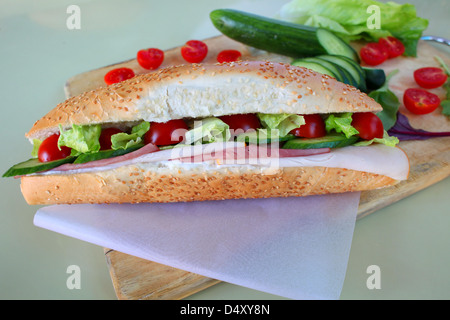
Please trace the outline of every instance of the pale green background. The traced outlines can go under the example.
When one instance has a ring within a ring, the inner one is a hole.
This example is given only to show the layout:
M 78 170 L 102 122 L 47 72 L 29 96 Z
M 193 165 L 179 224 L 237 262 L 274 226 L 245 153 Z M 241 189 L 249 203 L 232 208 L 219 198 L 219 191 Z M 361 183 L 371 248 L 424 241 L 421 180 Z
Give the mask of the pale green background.
M 139 49 L 147 47 L 171 48 L 182 44 L 188 39 L 200 39 L 216 35 L 218 31 L 210 23 L 208 15 L 211 10 L 224 7 L 241 9 L 272 17 L 286 1 L 274 0 L 223 1 L 218 0 L 184 1 L 171 0 L 159 1 L 127 1 L 107 0 L 87 1 L 48 0 L 34 1 L 0 0 L 0 68 L 1 118 L 0 135 L 2 150 L 0 170 L 4 172 L 10 166 L 29 157 L 31 148 L 24 135 L 36 120 L 64 99 L 63 85 L 67 79 L 79 73 L 132 58 Z M 347 273 L 341 299 L 450 299 L 449 257 L 450 239 L 449 229 L 450 183 L 449 178 L 439 183 L 360 220 L 356 224 Z M 0 299 L 116 299 L 101 246 L 100 247 L 35 227 L 32 221 L 38 206 L 27 206 L 19 190 L 19 179 L 0 179 Z M 448 19 L 450 0 L 408 1 L 416 4 L 419 15 L 430 20 L 430 26 L 426 33 L 450 38 Z M 190 297 L 194 299 L 278 299 L 275 296 L 229 284 L 222 283 Z M 81 9 L 81 30 L 68 30 L 66 26 L 66 8 L 71 4 L 78 4 Z M 66 285 L 66 268 L 71 265 L 78 265 L 81 270 L 81 290 L 69 290 Z M 368 290 L 366 267 L 377 264 L 381 269 L 381 290 Z

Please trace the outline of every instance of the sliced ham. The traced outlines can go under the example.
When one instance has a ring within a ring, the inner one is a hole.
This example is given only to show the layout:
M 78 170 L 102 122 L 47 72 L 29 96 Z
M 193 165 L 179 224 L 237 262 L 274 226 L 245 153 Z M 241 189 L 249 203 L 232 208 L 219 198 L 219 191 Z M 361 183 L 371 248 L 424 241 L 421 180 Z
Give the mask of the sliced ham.
M 83 169 L 100 167 L 107 166 L 134 159 L 142 156 L 146 154 L 152 153 L 161 150 L 155 145 L 150 143 L 137 150 L 120 156 L 104 159 L 97 160 L 79 164 L 70 163 L 62 165 L 52 170 L 59 171 L 65 171 Z

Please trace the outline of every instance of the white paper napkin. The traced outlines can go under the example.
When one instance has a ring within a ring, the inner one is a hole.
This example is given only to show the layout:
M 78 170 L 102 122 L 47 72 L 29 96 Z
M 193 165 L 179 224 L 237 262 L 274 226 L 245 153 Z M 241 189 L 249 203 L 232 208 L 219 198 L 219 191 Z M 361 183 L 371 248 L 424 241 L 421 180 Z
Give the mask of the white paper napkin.
M 243 200 L 232 200 L 160 204 L 84 205 L 56 205 L 42 208 L 35 214 L 34 225 L 101 246 L 201 275 L 292 299 L 339 299 L 345 276 L 359 201 L 360 192 L 320 196 Z

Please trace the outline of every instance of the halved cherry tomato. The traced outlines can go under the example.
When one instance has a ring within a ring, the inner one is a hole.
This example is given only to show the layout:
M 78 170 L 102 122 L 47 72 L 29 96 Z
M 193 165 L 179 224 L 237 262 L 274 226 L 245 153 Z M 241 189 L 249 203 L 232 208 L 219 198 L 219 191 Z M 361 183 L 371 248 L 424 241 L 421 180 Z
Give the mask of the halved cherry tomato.
M 358 135 L 365 140 L 371 140 L 375 138 L 383 138 L 384 133 L 384 129 L 383 124 L 379 117 L 373 113 L 369 112 L 360 112 L 352 114 L 352 125 L 359 133 Z
M 111 140 L 111 136 L 118 133 L 122 133 L 123 131 L 119 129 L 115 128 L 105 128 L 107 129 L 103 129 L 100 135 L 99 140 L 100 146 L 100 150 L 107 150 L 111 149 L 112 144 Z
M 418 69 L 414 72 L 414 77 L 417 84 L 422 87 L 428 89 L 437 88 L 441 86 L 446 82 L 448 77 L 446 73 L 441 68 L 433 67 L 426 67 Z
M 151 70 L 157 69 L 162 63 L 164 59 L 164 51 L 161 50 L 156 48 L 150 48 L 146 49 L 143 49 L 138 51 L 137 56 L 137 60 L 140 66 L 146 69 Z
M 160 146 L 171 145 L 179 143 L 184 140 L 184 136 L 185 130 L 188 130 L 188 127 L 185 121 L 181 119 L 175 120 L 170 120 L 164 123 L 152 122 L 150 124 L 150 128 L 144 136 L 144 141 L 146 144 L 151 143 Z M 171 136 L 174 134 L 174 137 Z
M 389 37 L 379 39 L 379 44 L 385 48 L 385 49 L 388 53 L 388 57 L 390 58 L 394 58 L 402 55 L 405 51 L 405 47 L 402 42 L 398 39 L 394 37 L 390 36 L 387 36 Z
M 230 62 L 236 61 L 240 59 L 241 55 L 242 55 L 240 51 L 236 50 L 224 50 L 220 52 L 217 57 L 217 60 L 219 63 Z
M 129 68 L 124 67 L 122 68 L 117 68 L 110 71 L 104 76 L 104 80 L 107 85 L 111 85 L 111 84 L 120 82 L 131 78 L 135 76 L 135 74 L 133 70 Z
M 293 129 L 290 133 L 298 137 L 312 138 L 316 138 L 321 137 L 326 135 L 325 123 L 321 116 L 317 114 L 310 115 L 303 115 L 305 120 L 305 124 L 300 126 L 299 128 Z
M 247 131 L 251 129 L 255 130 L 261 127 L 260 121 L 258 117 L 254 114 L 238 114 L 234 115 L 227 115 L 218 117 L 229 126 L 231 131 L 232 130 L 237 133 L 242 133 Z M 236 132 L 238 130 L 241 132 Z
M 409 88 L 404 92 L 403 101 L 406 108 L 411 112 L 415 114 L 427 114 L 432 112 L 438 108 L 441 102 L 438 96 L 423 89 L 417 88 Z
M 61 146 L 61 149 L 58 148 L 58 144 L 59 134 L 53 134 L 44 140 L 39 147 L 38 152 L 38 158 L 40 162 L 47 162 L 62 159 L 68 157 L 71 153 L 71 148 L 65 146 Z
M 388 59 L 389 55 L 387 51 L 384 46 L 379 43 L 375 42 L 373 42 L 366 44 L 362 49 L 361 47 L 360 54 L 361 58 L 365 63 L 369 65 L 374 66 L 378 65 L 384 62 Z
M 208 52 L 208 48 L 206 44 L 204 42 L 197 40 L 189 40 L 191 41 L 187 41 L 185 45 L 181 48 L 181 54 L 184 59 L 188 62 L 193 63 L 199 63 L 204 60 Z

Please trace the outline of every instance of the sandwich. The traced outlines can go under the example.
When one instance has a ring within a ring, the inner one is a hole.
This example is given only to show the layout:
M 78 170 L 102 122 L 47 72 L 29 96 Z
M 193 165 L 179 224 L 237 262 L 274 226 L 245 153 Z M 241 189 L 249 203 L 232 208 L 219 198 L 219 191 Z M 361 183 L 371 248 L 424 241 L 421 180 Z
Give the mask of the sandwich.
M 162 69 L 72 97 L 61 103 L 34 124 L 26 136 L 33 145 L 32 158 L 12 166 L 3 176 L 20 178 L 22 195 L 30 205 L 90 203 L 129 203 L 198 201 L 232 199 L 301 196 L 369 190 L 391 186 L 408 178 L 409 170 L 408 156 L 397 146 L 397 141 L 371 120 L 383 108 L 364 93 L 329 76 L 320 74 L 308 69 L 287 64 L 262 61 L 241 61 L 232 63 L 176 65 Z M 367 131 L 378 133 L 367 136 Z

